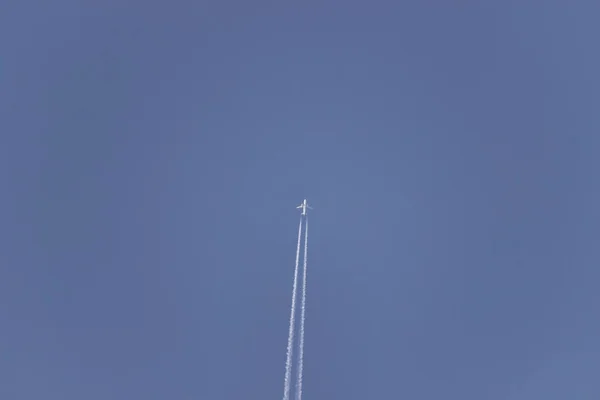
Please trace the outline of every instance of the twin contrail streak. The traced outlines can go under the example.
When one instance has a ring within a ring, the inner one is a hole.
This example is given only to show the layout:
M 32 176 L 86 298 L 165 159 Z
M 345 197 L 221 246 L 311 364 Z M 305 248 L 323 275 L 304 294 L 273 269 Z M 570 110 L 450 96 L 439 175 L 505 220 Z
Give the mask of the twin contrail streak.
M 290 392 L 294 341 L 296 312 L 296 300 L 298 288 L 298 279 L 300 263 L 300 254 L 302 234 L 302 226 L 303 220 L 305 225 L 304 230 L 304 246 L 301 295 L 300 306 L 300 315 L 298 349 L 298 357 L 296 375 L 295 396 L 295 400 L 302 400 L 304 344 L 305 328 L 306 302 L 308 238 L 308 221 L 307 210 L 313 208 L 308 205 L 306 198 L 302 202 L 297 208 L 302 210 L 298 230 L 298 238 L 294 273 L 292 299 L 290 314 L 285 375 L 283 400 L 290 400 Z
M 302 282 L 301 305 L 301 310 L 299 334 L 299 346 L 298 363 L 296 387 L 296 400 L 301 400 L 302 396 L 303 366 L 304 344 L 304 334 L 305 316 L 306 298 L 307 276 L 307 254 L 308 232 L 308 218 L 306 215 L 305 228 L 304 248 L 303 263 L 303 275 Z
M 291 371 L 292 365 L 293 347 L 294 337 L 296 302 L 297 284 L 298 278 L 299 262 L 301 238 L 302 221 L 302 217 L 301 215 L 298 231 L 298 238 L 296 256 L 293 285 L 292 301 L 290 313 L 289 330 L 287 346 L 286 368 L 285 372 L 284 389 L 284 393 L 283 400 L 289 400 Z

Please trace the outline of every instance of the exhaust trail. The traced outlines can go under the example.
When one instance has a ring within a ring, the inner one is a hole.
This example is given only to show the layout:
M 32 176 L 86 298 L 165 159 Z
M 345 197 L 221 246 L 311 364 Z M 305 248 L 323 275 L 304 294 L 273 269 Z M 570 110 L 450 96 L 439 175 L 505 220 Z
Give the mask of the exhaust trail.
M 299 334 L 299 348 L 297 372 L 296 391 L 296 400 L 301 400 L 302 396 L 303 372 L 304 341 L 304 335 L 305 331 L 304 327 L 305 323 L 306 299 L 307 275 L 307 266 L 308 222 L 308 218 L 306 215 L 305 226 L 304 251 L 303 258 L 303 276 L 302 281 L 301 304 L 301 310 Z
M 290 313 L 289 330 L 287 346 L 287 352 L 285 372 L 283 400 L 289 400 L 291 372 L 293 351 L 294 333 L 295 322 L 296 300 L 297 286 L 299 266 L 300 247 L 301 241 L 302 218 L 301 216 L 298 231 L 298 236 L 296 256 L 296 260 L 295 264 L 293 286 L 292 301 Z

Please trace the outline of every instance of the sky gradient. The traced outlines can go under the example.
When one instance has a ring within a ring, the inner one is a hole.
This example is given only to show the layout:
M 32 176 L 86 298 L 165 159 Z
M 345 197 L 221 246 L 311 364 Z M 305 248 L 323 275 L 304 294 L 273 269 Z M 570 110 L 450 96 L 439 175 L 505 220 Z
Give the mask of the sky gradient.
M 451 1 L 359 2 L 203 1 L 6 1 L 0 14 L 0 184 L 0 398 L 9 400 L 202 399 L 281 399 L 299 204 L 305 196 L 312 205 L 309 244 L 304 399 L 597 400 L 600 396 L 599 292 L 600 236 L 600 113 L 599 3 L 590 1 Z

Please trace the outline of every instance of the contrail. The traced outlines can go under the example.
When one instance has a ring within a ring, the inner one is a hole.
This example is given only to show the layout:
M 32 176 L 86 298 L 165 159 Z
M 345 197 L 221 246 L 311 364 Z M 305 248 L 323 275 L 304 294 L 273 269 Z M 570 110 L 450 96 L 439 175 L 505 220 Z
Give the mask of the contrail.
M 285 373 L 283 400 L 289 400 L 291 371 L 292 364 L 293 346 L 294 338 L 295 316 L 296 300 L 297 286 L 299 263 L 302 222 L 302 218 L 301 216 L 299 225 L 296 258 L 294 274 L 293 286 L 292 301 L 290 315 L 289 332 L 287 346 L 286 368 Z
M 305 230 L 303 264 L 303 278 L 302 283 L 301 306 L 301 313 L 299 333 L 299 346 L 298 365 L 296 387 L 296 400 L 301 400 L 302 396 L 303 370 L 304 339 L 305 312 L 307 279 L 307 254 L 308 232 L 308 218 L 306 215 L 305 226 Z

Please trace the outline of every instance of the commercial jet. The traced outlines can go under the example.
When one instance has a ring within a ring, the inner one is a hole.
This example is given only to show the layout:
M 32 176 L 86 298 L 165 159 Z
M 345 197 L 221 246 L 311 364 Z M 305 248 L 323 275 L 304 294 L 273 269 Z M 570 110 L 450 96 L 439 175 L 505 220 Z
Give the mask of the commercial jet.
M 312 209 L 312 207 L 311 207 L 307 204 L 307 200 L 305 198 L 302 203 L 297 207 L 295 208 L 302 209 L 302 211 L 301 215 L 307 215 L 307 209 Z

